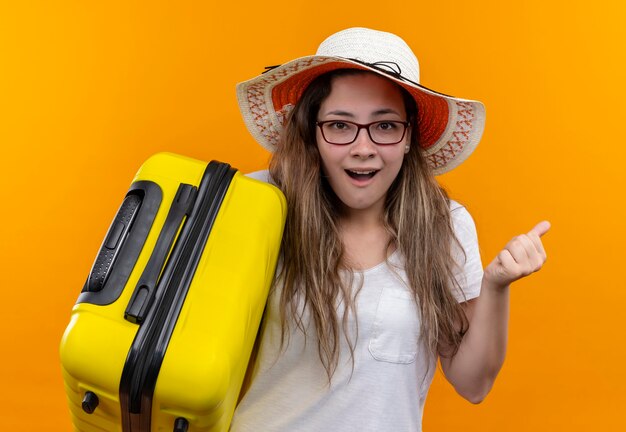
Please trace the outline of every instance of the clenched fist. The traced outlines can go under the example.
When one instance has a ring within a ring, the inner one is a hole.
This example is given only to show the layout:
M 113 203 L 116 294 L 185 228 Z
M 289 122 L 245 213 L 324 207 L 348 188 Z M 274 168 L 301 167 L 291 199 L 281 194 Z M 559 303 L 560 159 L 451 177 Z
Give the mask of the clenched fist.
M 550 229 L 550 222 L 543 221 L 538 224 L 526 234 L 519 235 L 510 240 L 502 251 L 497 256 L 486 268 L 484 272 L 484 278 L 495 286 L 503 287 L 508 285 L 515 281 L 541 269 L 546 260 L 546 253 L 540 238 Z

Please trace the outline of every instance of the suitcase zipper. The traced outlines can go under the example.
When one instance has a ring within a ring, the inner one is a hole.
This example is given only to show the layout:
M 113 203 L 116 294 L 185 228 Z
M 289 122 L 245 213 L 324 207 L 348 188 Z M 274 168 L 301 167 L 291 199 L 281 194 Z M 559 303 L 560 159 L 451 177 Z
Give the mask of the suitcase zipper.
M 205 244 L 227 190 L 236 171 L 226 164 L 213 161 L 208 165 L 201 182 L 194 208 L 183 227 L 155 291 L 153 306 L 146 314 L 144 324 L 140 326 L 127 358 L 120 384 L 120 401 L 122 409 L 122 425 L 125 432 L 150 431 L 152 399 L 157 377 L 172 333 Z

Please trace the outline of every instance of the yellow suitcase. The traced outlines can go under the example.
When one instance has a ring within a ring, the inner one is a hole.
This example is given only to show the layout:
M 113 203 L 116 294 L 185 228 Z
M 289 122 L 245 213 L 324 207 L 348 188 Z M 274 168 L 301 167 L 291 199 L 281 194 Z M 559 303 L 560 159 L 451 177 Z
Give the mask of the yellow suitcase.
M 87 281 L 72 311 L 70 322 L 62 338 L 60 351 L 63 374 L 74 428 L 79 431 L 224 431 L 228 430 L 274 274 L 286 212 L 286 203 L 282 194 L 276 187 L 246 177 L 228 165 L 217 162 L 207 163 L 163 152 L 151 157 L 139 170 L 106 236 Z

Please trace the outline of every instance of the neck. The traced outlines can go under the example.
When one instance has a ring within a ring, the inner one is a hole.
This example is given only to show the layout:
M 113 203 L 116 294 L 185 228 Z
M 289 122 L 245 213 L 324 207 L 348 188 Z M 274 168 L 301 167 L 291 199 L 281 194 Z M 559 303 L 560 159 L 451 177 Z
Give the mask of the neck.
M 388 245 L 390 238 L 389 234 L 384 227 L 383 220 L 383 212 L 362 211 L 352 209 L 342 216 L 339 221 L 339 230 L 345 253 L 344 260 L 348 267 L 357 270 L 364 270 L 372 267 L 384 261 L 387 257 L 389 252 Z
M 353 230 L 351 229 L 368 230 L 383 227 L 383 208 L 382 207 L 370 208 L 362 210 L 356 209 L 344 209 L 340 218 L 340 229 Z

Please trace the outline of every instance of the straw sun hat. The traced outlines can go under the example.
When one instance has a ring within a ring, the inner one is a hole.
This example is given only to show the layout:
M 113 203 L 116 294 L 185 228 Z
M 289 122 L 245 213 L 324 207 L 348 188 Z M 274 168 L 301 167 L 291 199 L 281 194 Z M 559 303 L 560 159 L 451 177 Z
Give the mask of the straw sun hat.
M 354 68 L 373 72 L 387 77 L 407 90 L 415 99 L 418 109 L 418 123 L 420 143 L 426 158 L 435 174 L 442 174 L 456 167 L 470 155 L 477 145 L 483 133 L 485 118 L 484 106 L 480 102 L 452 97 L 434 91 L 419 85 L 419 67 L 417 59 L 407 44 L 395 34 L 363 28 L 350 28 L 331 35 L 319 46 L 316 55 L 299 58 L 279 66 L 273 67 L 259 76 L 237 85 L 238 102 L 246 125 L 253 137 L 265 148 L 270 151 L 274 150 L 289 113 L 311 81 L 321 74 L 337 69 Z

